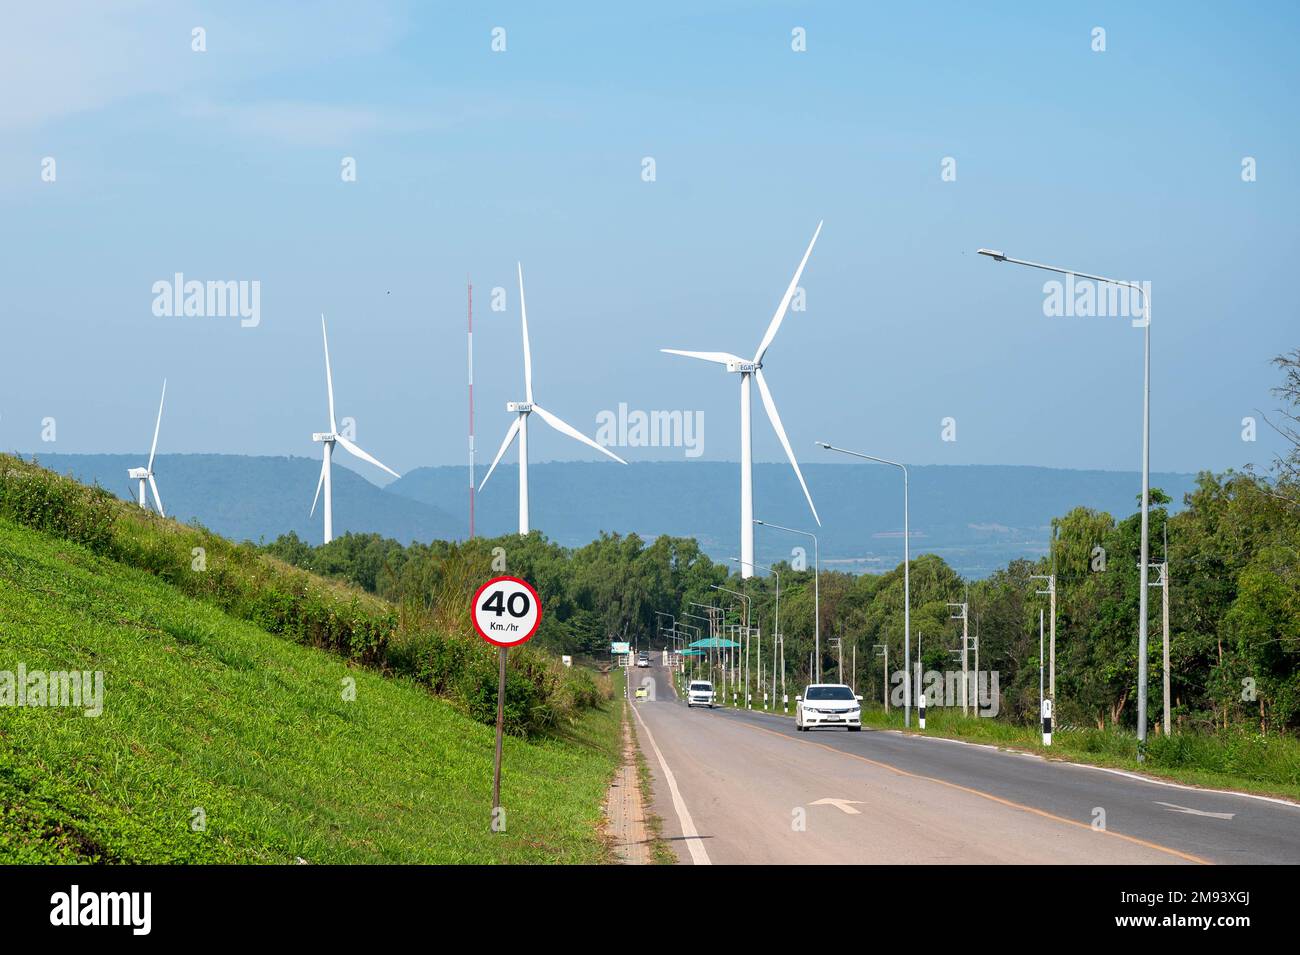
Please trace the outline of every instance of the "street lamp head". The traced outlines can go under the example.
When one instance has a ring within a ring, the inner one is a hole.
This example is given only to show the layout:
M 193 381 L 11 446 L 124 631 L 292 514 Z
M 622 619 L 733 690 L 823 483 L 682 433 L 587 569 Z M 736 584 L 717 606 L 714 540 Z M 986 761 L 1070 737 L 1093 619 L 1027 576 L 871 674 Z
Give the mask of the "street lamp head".
M 979 248 L 978 254 L 990 257 L 997 261 L 1005 261 L 1007 257 L 1003 252 L 984 248 Z
M 821 441 L 814 441 L 815 445 L 829 450 L 832 447 L 829 443 Z

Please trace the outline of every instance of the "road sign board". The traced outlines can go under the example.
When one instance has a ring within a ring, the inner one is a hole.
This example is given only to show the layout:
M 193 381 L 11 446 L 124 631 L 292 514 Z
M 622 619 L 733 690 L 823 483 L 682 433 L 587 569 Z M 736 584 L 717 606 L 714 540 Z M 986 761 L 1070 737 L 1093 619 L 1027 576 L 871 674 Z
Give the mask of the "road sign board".
M 630 653 L 630 642 L 611 641 L 611 653 L 615 655 L 628 654 Z
M 501 576 L 488 581 L 476 592 L 472 606 L 472 617 L 475 628 L 484 640 L 498 647 L 505 648 L 521 645 L 533 637 L 540 624 L 542 613 L 540 598 L 532 586 L 520 578 Z

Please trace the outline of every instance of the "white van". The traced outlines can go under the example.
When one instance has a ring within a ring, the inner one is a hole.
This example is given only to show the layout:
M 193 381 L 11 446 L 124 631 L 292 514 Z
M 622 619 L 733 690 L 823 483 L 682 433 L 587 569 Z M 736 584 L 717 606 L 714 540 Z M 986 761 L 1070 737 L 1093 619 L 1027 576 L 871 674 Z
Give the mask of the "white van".
M 688 707 L 705 706 L 711 708 L 715 707 L 715 697 L 713 685 L 710 681 L 692 680 L 688 688 Z

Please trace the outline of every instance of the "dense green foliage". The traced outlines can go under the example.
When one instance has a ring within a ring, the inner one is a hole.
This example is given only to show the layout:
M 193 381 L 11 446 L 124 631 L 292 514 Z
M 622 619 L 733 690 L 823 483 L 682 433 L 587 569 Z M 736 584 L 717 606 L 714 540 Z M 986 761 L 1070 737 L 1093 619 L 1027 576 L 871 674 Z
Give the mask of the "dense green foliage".
M 0 517 L 0 669 L 102 671 L 102 714 L 88 718 L 79 707 L 0 708 L 0 863 L 404 863 L 603 862 L 601 803 L 619 758 L 620 700 L 586 710 L 558 735 L 506 740 L 502 796 L 508 813 L 504 833 L 489 831 L 493 732 L 409 679 L 387 677 L 354 661 L 274 637 L 146 571 L 129 567 L 80 544 L 34 532 Z

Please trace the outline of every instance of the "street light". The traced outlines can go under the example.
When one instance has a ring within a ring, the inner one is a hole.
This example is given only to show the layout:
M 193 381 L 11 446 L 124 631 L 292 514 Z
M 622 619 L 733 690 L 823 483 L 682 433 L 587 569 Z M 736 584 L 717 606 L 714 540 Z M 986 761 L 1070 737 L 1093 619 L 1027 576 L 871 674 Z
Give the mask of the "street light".
M 746 594 L 716 584 L 709 587 L 739 598 L 744 602 L 743 623 L 746 641 L 748 640 L 748 631 L 750 596 Z M 732 655 L 732 659 L 734 663 L 733 678 L 733 703 L 735 695 L 735 687 L 740 675 L 740 649 L 739 644 Z
M 905 624 L 905 667 L 910 664 L 910 537 L 909 514 L 909 480 L 907 467 L 901 463 L 833 446 L 825 442 L 814 442 L 825 449 L 902 469 L 904 480 L 904 544 Z M 910 728 L 911 699 L 910 679 L 904 683 L 905 726 Z
M 785 689 L 784 654 L 784 643 L 779 624 L 780 573 L 774 567 L 751 561 L 751 566 L 770 572 L 775 576 L 776 581 L 774 636 L 774 657 L 772 679 L 773 689 L 772 693 L 774 705 L 775 700 L 776 672 L 775 674 L 777 643 L 778 639 L 781 644 L 783 697 L 787 695 Z M 761 679 L 761 639 L 760 637 L 759 662 Z M 732 557 L 731 561 L 740 563 L 740 558 Z
M 819 601 L 819 559 L 818 540 L 816 534 L 761 520 L 755 519 L 754 523 L 763 526 L 767 526 L 812 538 L 814 543 L 815 561 L 815 673 L 813 673 L 811 682 L 820 683 L 820 624 Z
M 1134 290 L 1141 295 L 1143 304 L 1143 318 L 1133 321 L 1133 327 L 1141 327 L 1144 331 L 1144 373 L 1143 396 L 1141 541 L 1139 594 L 1138 701 L 1138 761 L 1144 761 L 1147 732 L 1147 691 L 1149 534 L 1150 362 L 1150 300 L 1148 292 L 1140 284 L 1009 257 L 999 250 L 979 249 L 978 253 L 999 262 L 1005 262 L 1076 277 Z

